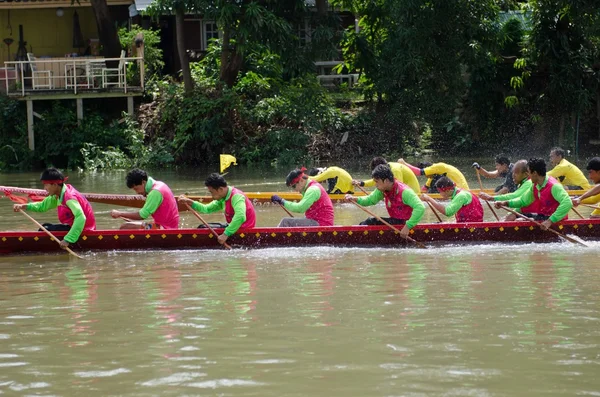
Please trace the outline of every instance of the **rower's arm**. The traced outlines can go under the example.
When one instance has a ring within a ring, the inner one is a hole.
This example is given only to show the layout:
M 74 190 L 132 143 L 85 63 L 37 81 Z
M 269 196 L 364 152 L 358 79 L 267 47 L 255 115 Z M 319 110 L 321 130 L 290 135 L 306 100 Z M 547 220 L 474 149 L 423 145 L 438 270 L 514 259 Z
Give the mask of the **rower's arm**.
M 378 189 L 376 189 L 367 196 L 358 197 L 357 196 L 356 201 L 359 205 L 366 206 L 371 206 L 376 204 L 382 200 L 384 196 L 383 197 L 383 193 Z
M 444 214 L 449 217 L 455 215 L 462 207 L 471 203 L 473 196 L 467 191 L 461 191 L 455 195 L 455 196 L 451 201 L 445 208 Z
M 520 196 L 512 199 L 507 202 L 508 207 L 511 208 L 522 208 L 528 206 L 534 202 L 534 198 L 533 189 L 533 188 L 529 189 Z
M 423 203 L 417 195 L 412 189 L 405 189 L 402 193 L 402 199 L 403 203 L 409 206 L 413 209 L 411 216 L 406 222 L 406 227 L 411 229 L 416 226 L 423 216 L 425 212 L 425 207 Z
M 34 212 L 45 212 L 58 207 L 59 203 L 59 199 L 54 195 L 48 195 L 43 201 L 34 203 L 27 203 L 26 210 Z
M 549 219 L 552 223 L 556 223 L 564 218 L 572 207 L 572 202 L 568 193 L 561 185 L 555 184 L 551 188 L 551 193 L 554 198 L 559 204 L 558 208 L 555 211 L 550 217 Z
M 86 218 L 85 214 L 79 202 L 75 199 L 71 199 L 66 202 L 67 207 L 70 209 L 74 216 L 74 220 L 69 232 L 65 235 L 64 240 L 70 243 L 75 243 L 79 238 L 85 226 Z
M 192 204 L 192 208 L 197 211 L 201 213 L 208 214 L 216 212 L 223 211 L 225 207 L 224 200 L 214 200 L 207 204 L 203 204 L 197 201 Z
M 289 210 L 293 212 L 302 213 L 306 212 L 313 204 L 315 202 L 320 198 L 321 194 L 321 190 L 316 186 L 310 186 L 305 192 L 301 201 L 296 203 L 288 201 L 284 201 L 284 207 Z
M 246 203 L 245 196 L 241 194 L 236 194 L 231 198 L 231 202 L 234 212 L 234 214 L 231 221 L 224 231 L 224 235 L 230 236 L 236 233 L 241 226 L 246 220 Z
M 148 194 L 144 205 L 139 211 L 139 215 L 141 219 L 146 219 L 155 213 L 159 206 L 162 204 L 163 198 L 162 194 L 157 190 L 151 190 Z
M 600 184 L 597 184 L 599 185 L 595 185 L 592 189 L 589 190 L 579 197 L 580 202 L 586 198 L 600 194 Z
M 481 175 L 488 178 L 498 178 L 499 176 L 499 174 L 497 170 L 493 171 L 487 171 L 482 167 L 478 169 L 478 170 Z
M 506 201 L 519 197 L 523 194 L 529 189 L 531 188 L 531 184 L 527 183 L 522 183 L 520 187 L 515 191 L 514 192 L 500 195 L 494 196 L 494 201 Z

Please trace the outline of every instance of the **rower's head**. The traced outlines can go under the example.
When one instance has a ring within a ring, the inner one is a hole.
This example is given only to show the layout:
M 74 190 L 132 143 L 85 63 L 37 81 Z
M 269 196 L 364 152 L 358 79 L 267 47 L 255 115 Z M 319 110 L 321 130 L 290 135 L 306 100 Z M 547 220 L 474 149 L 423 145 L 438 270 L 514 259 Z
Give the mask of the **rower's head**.
M 370 165 L 370 169 L 373 170 L 379 165 L 384 165 L 388 164 L 384 157 L 375 157 L 371 160 Z
M 441 176 L 437 181 L 435 185 L 440 195 L 443 199 L 449 199 L 454 191 L 455 187 L 455 183 L 449 178 L 445 176 Z
M 595 184 L 600 183 L 600 157 L 595 157 L 591 159 L 588 162 L 586 169 L 588 170 L 589 176 L 589 177 Z
M 540 158 L 531 158 L 528 162 L 528 173 L 533 183 L 538 184 L 542 183 L 546 176 L 546 164 L 544 160 Z
M 551 149 L 549 158 L 552 165 L 556 166 L 564 157 L 565 156 L 565 152 L 562 148 L 558 147 L 556 147 Z
M 528 161 L 523 159 L 518 161 L 514 164 L 512 177 L 515 184 L 519 184 L 528 177 Z
M 421 162 L 417 164 L 417 168 L 422 169 L 422 170 L 431 166 L 432 166 L 432 163 L 430 162 L 424 161 L 426 162 Z
M 134 190 L 138 194 L 146 196 L 147 194 L 145 188 L 146 184 L 148 180 L 148 174 L 143 170 L 137 168 L 130 171 L 126 176 L 126 181 L 127 187 Z
M 510 163 L 510 159 L 506 156 L 501 154 L 495 157 L 495 166 L 496 170 L 500 173 L 505 173 L 508 171 Z
M 373 170 L 371 176 L 375 183 L 376 188 L 382 192 L 390 191 L 393 187 L 394 183 L 394 176 L 392 171 L 388 164 L 378 164 Z
M 64 184 L 65 178 L 61 171 L 55 168 L 49 168 L 41 173 L 40 180 L 42 181 L 44 189 L 48 192 L 49 195 L 53 195 L 60 196 L 62 189 Z
M 290 172 L 286 178 L 286 186 L 290 187 L 294 190 L 298 192 L 302 191 L 306 185 L 308 178 L 309 177 L 305 174 L 306 168 L 303 167 L 299 169 L 295 169 Z
M 320 174 L 325 171 L 326 167 L 314 167 L 310 169 L 307 172 L 309 176 L 316 176 Z
M 205 185 L 210 193 L 213 200 L 218 200 L 223 199 L 226 197 L 229 190 L 228 185 L 226 181 L 223 176 L 217 173 L 211 173 L 205 181 Z

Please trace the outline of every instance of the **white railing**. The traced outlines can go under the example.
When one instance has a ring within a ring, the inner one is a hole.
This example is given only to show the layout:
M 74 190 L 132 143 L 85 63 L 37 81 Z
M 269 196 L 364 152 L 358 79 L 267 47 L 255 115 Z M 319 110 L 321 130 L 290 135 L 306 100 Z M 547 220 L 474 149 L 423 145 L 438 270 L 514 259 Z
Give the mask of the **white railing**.
M 48 92 L 73 93 L 95 91 L 100 91 L 108 89 L 118 89 L 126 93 L 133 88 L 144 90 L 144 63 L 141 57 L 104 58 L 98 57 L 78 57 L 64 58 L 37 58 L 30 61 L 9 61 L 4 63 L 4 77 L 0 79 L 6 94 L 19 94 L 23 96 L 34 93 Z M 132 84 L 127 75 L 127 65 L 135 61 L 139 66 L 135 76 L 139 79 L 139 84 Z

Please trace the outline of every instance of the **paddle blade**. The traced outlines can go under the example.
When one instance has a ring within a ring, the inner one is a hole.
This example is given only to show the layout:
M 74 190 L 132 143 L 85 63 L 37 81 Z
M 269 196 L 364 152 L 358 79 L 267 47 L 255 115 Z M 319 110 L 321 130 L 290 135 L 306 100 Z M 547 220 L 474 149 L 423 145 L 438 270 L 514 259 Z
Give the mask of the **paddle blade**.
M 26 197 L 18 196 L 14 196 L 12 193 L 5 191 L 5 195 L 12 201 L 19 204 L 26 204 L 28 203 L 28 199 Z

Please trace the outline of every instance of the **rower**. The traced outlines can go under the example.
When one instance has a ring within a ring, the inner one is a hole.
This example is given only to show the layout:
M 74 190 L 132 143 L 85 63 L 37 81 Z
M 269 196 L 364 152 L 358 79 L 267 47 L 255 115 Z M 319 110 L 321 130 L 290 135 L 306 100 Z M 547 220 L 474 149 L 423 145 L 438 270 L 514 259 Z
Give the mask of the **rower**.
M 114 218 L 124 218 L 130 221 L 121 225 L 120 229 L 177 229 L 179 226 L 179 214 L 174 195 L 168 186 L 163 182 L 155 180 L 146 173 L 146 171 L 139 169 L 132 169 L 126 176 L 126 181 L 127 187 L 135 191 L 136 193 L 147 197 L 143 206 L 138 212 L 132 212 L 112 210 L 110 215 Z M 153 221 L 143 221 L 152 215 Z
M 286 217 L 282 219 L 278 226 L 279 227 L 318 226 L 333 226 L 334 222 L 334 212 L 332 203 L 327 193 L 320 183 L 313 180 L 309 180 L 305 174 L 306 168 L 291 170 L 286 179 L 286 185 L 302 195 L 301 201 L 297 203 L 285 200 L 277 195 L 271 196 L 271 201 L 279 204 L 289 211 L 299 213 L 305 213 L 305 218 Z
M 416 193 L 418 193 L 420 188 L 419 183 L 414 173 L 406 166 L 397 162 L 387 162 L 385 158 L 381 157 L 374 157 L 370 163 L 370 168 L 371 172 L 379 165 L 386 164 L 390 167 L 395 179 L 411 188 Z M 364 181 L 356 180 L 352 180 L 352 184 L 367 187 L 376 186 L 374 179 Z
M 527 164 L 527 160 L 519 160 L 514 165 L 512 169 L 512 179 L 517 188 L 514 192 L 492 196 L 483 192 L 479 193 L 480 198 L 487 201 L 507 201 L 519 197 L 527 191 L 531 189 L 532 183 L 529 177 Z M 534 218 L 536 217 L 535 205 L 533 204 L 517 210 L 527 217 Z M 503 218 L 503 221 L 514 221 L 517 217 L 515 214 L 509 213 Z
M 573 206 L 576 207 L 581 203 L 586 204 L 597 204 L 600 200 L 600 157 L 595 157 L 590 159 L 588 163 L 586 168 L 588 172 L 589 177 L 595 185 L 592 189 L 589 190 L 579 197 L 572 199 Z M 600 218 L 600 209 L 595 209 L 590 216 L 592 218 Z
M 416 176 L 424 175 L 428 177 L 428 181 L 426 183 L 421 189 L 422 192 L 427 192 L 431 186 L 437 186 L 437 182 L 433 185 L 433 178 L 436 176 L 445 176 L 454 182 L 456 186 L 461 189 L 469 190 L 469 187 L 465 177 L 456 167 L 445 163 L 420 163 L 418 167 L 413 166 L 407 163 L 404 159 L 400 158 L 398 162 L 410 168 Z
M 229 186 L 223 176 L 217 173 L 211 173 L 204 182 L 213 200 L 209 204 L 204 204 L 193 200 L 183 195 L 178 197 L 178 201 L 188 204 L 196 211 L 207 214 L 217 212 L 224 211 L 225 218 L 227 223 L 214 225 L 214 227 L 225 228 L 222 234 L 217 237 L 219 244 L 224 244 L 230 236 L 234 235 L 239 229 L 247 229 L 255 227 L 256 221 L 256 216 L 254 207 L 252 203 L 242 191 L 232 186 Z M 205 225 L 200 225 L 199 228 L 205 227 Z
M 372 173 L 372 177 L 375 183 L 376 189 L 369 196 L 363 197 L 355 197 L 351 195 L 345 195 L 346 200 L 355 202 L 363 206 L 369 206 L 374 205 L 385 199 L 385 205 L 390 218 L 380 218 L 390 224 L 397 225 L 404 225 L 399 234 L 405 239 L 410 231 L 421 219 L 425 212 L 425 206 L 414 191 L 407 185 L 394 178 L 394 175 L 389 165 L 385 164 L 380 164 L 375 167 Z M 360 223 L 360 225 L 382 225 L 383 223 L 375 217 L 371 217 Z
M 455 215 L 457 222 L 483 222 L 483 208 L 478 197 L 469 191 L 458 188 L 450 178 L 445 176 L 440 178 L 435 185 L 440 195 L 443 200 L 451 200 L 449 204 L 445 206 L 432 198 L 426 194 L 421 194 L 421 199 L 430 203 L 436 209 L 443 214 L 449 217 Z
M 513 180 L 513 169 L 514 165 L 511 163 L 509 158 L 503 155 L 499 155 L 495 157 L 495 171 L 487 171 L 476 162 L 472 163 L 472 167 L 476 169 L 483 176 L 489 178 L 504 178 L 504 183 L 495 188 L 495 193 L 500 194 L 504 194 L 513 192 L 517 190 L 517 186 Z
M 41 175 L 40 179 L 48 195 L 43 201 L 34 203 L 22 204 L 15 204 L 13 207 L 14 211 L 25 210 L 35 212 L 45 212 L 57 207 L 58 218 L 61 223 L 57 224 L 44 223 L 42 226 L 49 231 L 68 231 L 64 238 L 60 243 L 61 248 L 66 248 L 71 244 L 77 242 L 80 236 L 83 231 L 94 230 L 96 226 L 94 213 L 91 206 L 86 198 L 71 185 L 65 183 L 67 180 L 61 172 L 55 168 L 47 168 Z
M 309 179 L 319 182 L 327 181 L 328 186 L 327 191 L 328 194 L 353 194 L 354 192 L 351 175 L 345 170 L 339 167 L 333 166 L 332 167 L 320 168 L 313 168 L 308 171 Z
M 533 219 L 537 221 L 542 221 L 541 226 L 543 230 L 547 230 L 551 225 L 567 217 L 568 212 L 572 207 L 572 203 L 569 195 L 561 184 L 554 178 L 546 174 L 546 165 L 544 159 L 533 158 L 528 161 L 528 171 L 532 184 L 531 188 L 526 191 L 520 196 L 507 201 L 497 201 L 494 205 L 498 208 L 505 206 L 512 208 L 521 208 L 533 205 L 537 214 Z
M 581 170 L 576 166 L 568 161 L 564 158 L 565 152 L 562 148 L 557 147 L 550 150 L 550 160 L 554 168 L 546 173 L 556 179 L 568 190 L 578 190 L 582 189 L 586 190 L 592 188 L 589 182 L 585 177 Z

